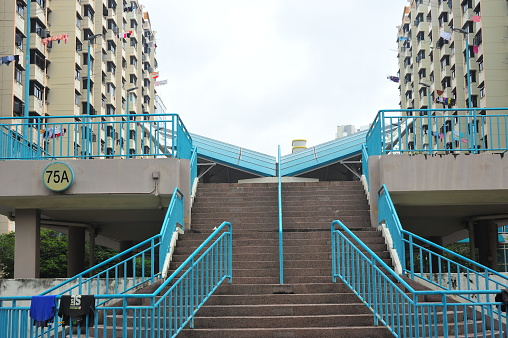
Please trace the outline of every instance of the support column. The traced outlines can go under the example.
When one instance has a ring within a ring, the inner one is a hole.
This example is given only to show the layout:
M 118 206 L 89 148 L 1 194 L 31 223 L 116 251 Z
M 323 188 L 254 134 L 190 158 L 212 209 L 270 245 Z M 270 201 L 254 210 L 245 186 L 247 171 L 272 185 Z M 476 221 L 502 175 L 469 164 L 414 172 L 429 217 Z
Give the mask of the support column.
M 479 220 L 475 222 L 475 245 L 478 250 L 478 262 L 483 265 L 495 270 L 498 268 L 497 255 L 498 239 L 497 226 L 494 220 Z
M 71 277 L 84 271 L 85 269 L 85 228 L 81 227 L 74 227 L 70 226 L 68 232 L 68 249 L 67 272 L 67 277 Z
M 40 278 L 40 210 L 36 209 L 16 209 L 15 251 L 14 270 L 14 278 Z

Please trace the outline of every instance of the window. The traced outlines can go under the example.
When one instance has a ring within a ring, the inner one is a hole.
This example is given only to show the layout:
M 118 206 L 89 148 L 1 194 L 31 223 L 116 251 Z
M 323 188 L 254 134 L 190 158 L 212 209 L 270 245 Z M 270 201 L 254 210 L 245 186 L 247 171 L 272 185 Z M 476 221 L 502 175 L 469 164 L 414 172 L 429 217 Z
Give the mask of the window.
M 137 67 L 137 60 L 135 56 L 130 56 L 130 64 L 134 66 L 135 67 Z
M 107 87 L 107 93 L 109 93 L 111 95 L 115 95 L 115 89 L 116 89 L 114 85 L 112 83 L 108 83 L 106 87 Z
M 79 28 L 81 28 L 81 24 L 82 18 L 78 15 L 80 14 L 76 15 L 76 26 Z
M 17 48 L 22 50 L 23 48 L 23 41 L 24 35 L 17 29 L 16 28 L 15 43 Z
M 108 19 L 107 24 L 107 28 L 111 30 L 113 30 L 113 32 L 118 33 L 118 29 L 116 23 L 113 19 Z
M 481 57 L 477 60 L 478 64 L 479 71 L 482 72 L 484 68 L 483 60 L 483 56 Z
M 113 40 L 108 40 L 107 43 L 107 49 L 108 51 L 112 51 L 114 54 L 116 51 L 116 45 Z
M 116 67 L 114 63 L 109 61 L 107 63 L 107 72 L 109 72 L 113 74 L 114 75 L 116 71 Z
M 22 84 L 22 70 L 20 68 L 16 67 L 14 69 L 14 79 L 17 83 Z
M 419 63 L 422 59 L 425 59 L 425 50 L 420 50 L 417 55 L 416 61 Z
M 86 78 L 85 77 L 82 81 L 82 86 L 83 90 L 87 90 L 88 89 L 87 82 L 88 84 L 88 79 Z M 92 91 L 93 89 L 93 81 L 90 81 L 90 85 Z
M 476 82 L 476 72 L 475 70 L 471 70 L 470 72 L 470 76 L 471 82 Z
M 114 115 L 115 113 L 115 107 L 113 105 L 109 105 L 109 103 L 106 107 L 106 114 L 109 115 Z
M 130 83 L 136 85 L 137 81 L 137 77 L 135 75 L 131 74 L 130 77 Z
M 43 54 L 37 50 L 33 49 L 31 50 L 30 51 L 30 64 L 34 64 L 38 66 L 41 70 L 44 70 L 46 67 L 46 60 L 44 54 Z
M 31 33 L 35 33 L 40 36 L 39 37 L 43 38 L 47 38 L 46 27 L 37 19 L 33 20 L 31 20 L 31 29 L 30 31 Z
M 134 47 L 135 49 L 137 46 L 137 40 L 134 38 L 130 38 L 130 46 Z
M 480 97 L 482 98 L 485 97 L 485 89 L 483 81 L 479 86 L 478 88 L 479 88 Z
M 443 70 L 445 67 L 450 65 L 450 59 L 448 55 L 445 55 L 441 60 L 441 66 Z
M 89 5 L 85 5 L 83 14 L 88 17 L 93 21 L 94 17 L 94 12 L 93 8 Z
M 38 82 L 34 80 L 32 80 L 30 81 L 29 94 L 34 96 L 41 100 L 43 99 L 43 89 L 44 87 Z
M 75 104 L 78 105 L 80 104 L 81 100 L 81 95 L 79 93 L 75 92 Z
M 420 80 L 426 77 L 426 69 L 421 69 L 419 72 L 419 78 Z
M 472 8 L 472 0 L 464 0 L 461 4 L 463 14 L 467 12 L 467 10 Z
M 423 31 L 420 31 L 417 35 L 417 41 L 420 42 L 425 40 L 425 35 Z
M 78 80 L 81 78 L 80 73 L 80 69 L 76 68 L 75 71 L 75 79 Z
M 110 8 L 114 10 L 115 8 L 116 10 L 117 5 L 116 1 L 112 0 L 108 0 L 108 8 Z
M 442 89 L 447 89 L 445 88 L 451 87 L 451 78 L 449 77 L 445 77 L 441 82 L 442 86 Z
M 42 8 L 46 8 L 46 0 L 32 0 L 32 2 L 35 2 L 39 4 Z
M 439 17 L 439 26 L 444 26 L 448 21 L 448 14 L 447 12 L 443 12 Z
M 135 19 L 131 19 L 130 22 L 130 28 L 134 28 L 132 29 L 136 30 L 138 25 L 136 20 Z
M 17 1 L 16 6 L 16 10 L 17 14 L 18 14 L 22 17 L 26 16 L 25 15 L 25 4 L 19 1 Z

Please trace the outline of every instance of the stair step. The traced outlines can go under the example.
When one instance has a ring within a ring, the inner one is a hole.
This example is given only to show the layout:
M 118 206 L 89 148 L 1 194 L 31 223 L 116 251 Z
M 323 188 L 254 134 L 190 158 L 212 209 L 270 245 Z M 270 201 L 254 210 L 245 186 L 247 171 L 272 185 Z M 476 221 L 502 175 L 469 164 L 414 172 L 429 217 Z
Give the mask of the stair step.
M 341 337 L 356 338 L 383 338 L 394 337 L 385 327 L 361 326 L 350 326 L 348 327 L 339 327 L 331 328 L 327 327 L 297 328 L 265 328 L 243 329 L 184 329 L 179 335 L 179 337 L 187 337 L 191 338 L 196 337 L 219 338 L 257 338 L 261 337 L 284 338 L 314 338 L 318 337 L 323 338 Z

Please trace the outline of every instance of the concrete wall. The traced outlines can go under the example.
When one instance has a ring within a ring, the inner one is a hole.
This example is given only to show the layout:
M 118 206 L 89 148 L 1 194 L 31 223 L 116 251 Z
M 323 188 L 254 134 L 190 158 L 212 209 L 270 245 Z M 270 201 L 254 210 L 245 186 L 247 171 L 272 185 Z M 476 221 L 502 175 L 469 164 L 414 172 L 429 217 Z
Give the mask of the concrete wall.
M 386 184 L 404 228 L 424 236 L 436 236 L 448 238 L 451 242 L 468 235 L 464 223 L 472 217 L 508 213 L 508 158 L 499 154 L 485 154 L 433 155 L 393 155 L 373 156 L 369 158 L 369 184 L 371 207 L 371 221 L 373 226 L 377 226 L 377 193 L 382 184 Z
M 43 169 L 52 161 L 4 161 L 0 162 L 0 185 L 0 213 L 14 218 L 17 209 L 40 209 L 43 218 L 97 224 L 102 224 L 102 235 L 117 236 L 119 240 L 132 240 L 132 238 L 122 238 L 125 233 L 119 232 L 117 227 L 133 226 L 132 235 L 137 237 L 153 223 L 154 231 L 160 230 L 161 222 L 175 188 L 178 187 L 184 195 L 186 224 L 190 224 L 190 192 L 189 161 L 176 159 L 130 159 L 114 160 L 70 160 L 60 161 L 69 165 L 74 173 L 74 184 L 65 192 L 53 192 L 46 188 L 42 180 Z M 155 171 L 158 175 L 158 179 L 152 178 Z M 138 226 L 144 224 L 144 229 Z

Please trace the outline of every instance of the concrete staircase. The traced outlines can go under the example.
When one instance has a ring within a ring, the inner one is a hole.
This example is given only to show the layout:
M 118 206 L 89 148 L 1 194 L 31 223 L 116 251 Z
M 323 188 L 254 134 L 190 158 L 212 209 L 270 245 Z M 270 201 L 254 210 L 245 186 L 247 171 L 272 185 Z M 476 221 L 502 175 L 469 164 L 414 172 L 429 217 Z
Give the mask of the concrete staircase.
M 339 218 L 376 252 L 389 263 L 389 258 L 383 238 L 370 224 L 368 206 L 361 184 L 357 182 L 322 182 L 318 183 L 283 183 L 283 204 L 285 284 L 279 285 L 277 184 L 200 184 L 192 213 L 192 230 L 181 236 L 175 252 L 172 270 L 176 268 L 222 221 L 230 221 L 233 225 L 233 284 L 223 284 L 196 315 L 194 329 L 185 328 L 179 336 L 188 337 L 392 337 L 387 328 L 373 326 L 373 315 L 343 283 L 331 283 L 330 232 L 330 222 Z

